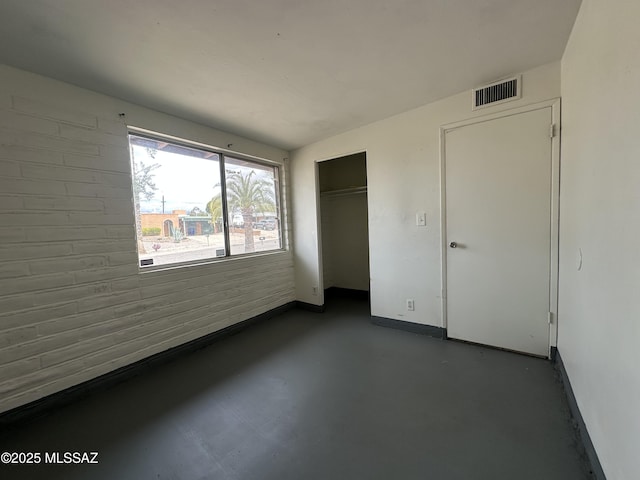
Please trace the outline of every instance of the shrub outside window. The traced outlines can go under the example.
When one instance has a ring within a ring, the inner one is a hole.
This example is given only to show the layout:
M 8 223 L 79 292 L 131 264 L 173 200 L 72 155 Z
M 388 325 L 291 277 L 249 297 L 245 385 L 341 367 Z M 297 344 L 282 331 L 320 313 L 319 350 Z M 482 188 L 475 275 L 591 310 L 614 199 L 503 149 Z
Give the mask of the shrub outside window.
M 194 146 L 134 132 L 129 135 L 131 151 L 132 172 L 139 264 L 143 268 L 152 266 L 197 263 L 215 258 L 256 253 L 282 249 L 281 230 L 279 168 L 271 164 Z

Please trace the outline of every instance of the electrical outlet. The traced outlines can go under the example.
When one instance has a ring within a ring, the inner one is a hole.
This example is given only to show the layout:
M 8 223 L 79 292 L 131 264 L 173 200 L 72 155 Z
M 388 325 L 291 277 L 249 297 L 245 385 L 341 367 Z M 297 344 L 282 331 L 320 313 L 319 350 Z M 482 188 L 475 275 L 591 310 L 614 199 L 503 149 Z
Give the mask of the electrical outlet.
M 413 299 L 407 299 L 406 302 L 406 307 L 408 311 L 414 311 L 415 308 L 414 301 Z

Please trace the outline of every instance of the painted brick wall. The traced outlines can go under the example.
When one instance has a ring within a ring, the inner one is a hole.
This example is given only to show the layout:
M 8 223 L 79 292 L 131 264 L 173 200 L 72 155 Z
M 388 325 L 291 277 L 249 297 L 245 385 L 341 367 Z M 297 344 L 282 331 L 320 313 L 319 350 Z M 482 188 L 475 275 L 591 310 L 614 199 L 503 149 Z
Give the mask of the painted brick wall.
M 219 145 L 233 143 L 243 152 L 281 161 L 287 152 L 229 135 L 55 81 L 2 66 L 0 70 L 0 412 L 5 411 L 290 302 L 295 299 L 292 256 L 287 252 L 217 262 L 206 265 L 143 273 L 138 272 L 126 125 L 117 112 L 124 111 L 136 121 L 136 126 Z M 285 209 L 288 205 L 288 165 L 283 161 Z

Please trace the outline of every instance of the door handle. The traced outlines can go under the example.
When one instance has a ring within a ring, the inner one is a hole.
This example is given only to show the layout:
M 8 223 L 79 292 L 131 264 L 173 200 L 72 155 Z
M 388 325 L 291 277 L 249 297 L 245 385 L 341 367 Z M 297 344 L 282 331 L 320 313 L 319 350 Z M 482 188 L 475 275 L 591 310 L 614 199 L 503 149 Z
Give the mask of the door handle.
M 458 246 L 457 242 L 453 241 L 452 242 L 451 241 L 449 245 L 450 247 L 451 248 L 457 248 Z

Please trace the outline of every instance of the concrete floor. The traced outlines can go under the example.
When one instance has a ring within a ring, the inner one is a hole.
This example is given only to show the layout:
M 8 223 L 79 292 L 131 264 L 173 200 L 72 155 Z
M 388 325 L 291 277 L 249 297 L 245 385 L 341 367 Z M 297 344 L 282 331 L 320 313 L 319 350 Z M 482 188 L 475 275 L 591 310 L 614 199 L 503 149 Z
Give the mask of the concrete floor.
M 0 478 L 9 479 L 248 479 L 417 479 L 566 480 L 590 478 L 576 443 L 564 395 L 549 361 L 370 325 L 367 302 L 339 299 L 330 301 L 324 314 L 293 310 L 175 361 L 0 435 L 0 452 L 99 452 L 98 465 L 0 465 Z

